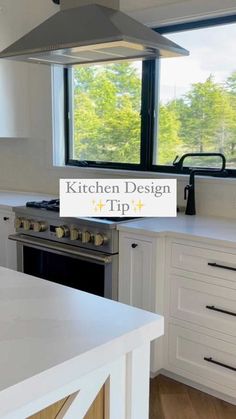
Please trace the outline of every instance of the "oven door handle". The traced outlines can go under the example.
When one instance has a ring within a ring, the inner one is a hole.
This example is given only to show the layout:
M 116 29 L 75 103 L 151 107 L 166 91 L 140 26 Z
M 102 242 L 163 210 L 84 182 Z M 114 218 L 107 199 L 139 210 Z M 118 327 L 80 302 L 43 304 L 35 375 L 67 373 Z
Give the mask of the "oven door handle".
M 8 238 L 18 243 L 40 249 L 51 250 L 57 252 L 61 254 L 66 254 L 80 258 L 87 261 L 92 261 L 103 264 L 110 264 L 112 261 L 112 256 L 107 255 L 103 253 L 95 252 L 96 251 L 89 252 L 82 250 L 78 250 L 77 248 L 70 245 L 65 245 L 60 243 L 52 242 L 48 240 L 37 238 L 30 237 L 23 235 L 19 234 L 15 234 L 8 237 Z

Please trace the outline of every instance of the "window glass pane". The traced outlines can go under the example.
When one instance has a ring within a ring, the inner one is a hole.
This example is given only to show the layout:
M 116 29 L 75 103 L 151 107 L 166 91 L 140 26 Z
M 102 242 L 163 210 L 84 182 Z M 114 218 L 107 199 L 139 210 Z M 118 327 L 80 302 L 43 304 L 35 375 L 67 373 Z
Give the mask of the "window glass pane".
M 140 114 L 141 108 L 142 74 L 142 62 L 133 62 L 111 63 L 105 65 L 75 66 L 72 71 L 72 87 L 73 95 L 72 100 L 73 104 L 72 115 L 72 136 L 70 158 L 82 161 L 131 163 L 140 164 L 141 132 L 141 118 Z
M 236 170 L 236 42 L 236 24 L 223 25 L 168 34 L 167 37 L 190 51 L 190 57 L 167 59 L 161 61 L 159 120 L 154 160 L 155 164 L 171 165 L 176 155 L 181 155 L 188 152 L 223 152 L 227 159 L 227 166 Z M 219 160 L 208 158 L 185 162 L 189 165 L 206 166 L 219 166 Z

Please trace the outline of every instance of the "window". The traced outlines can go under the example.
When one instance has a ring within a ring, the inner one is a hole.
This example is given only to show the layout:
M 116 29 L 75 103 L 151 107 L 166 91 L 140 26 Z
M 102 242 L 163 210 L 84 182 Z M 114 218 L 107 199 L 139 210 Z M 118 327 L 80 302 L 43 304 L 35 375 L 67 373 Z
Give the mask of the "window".
M 162 61 L 160 66 L 159 117 L 158 129 L 154 140 L 156 144 L 154 158 L 154 163 L 158 165 L 171 165 L 175 156 L 190 152 L 218 152 L 226 154 L 228 168 L 236 169 L 236 62 L 235 58 L 236 48 L 235 42 L 236 32 L 236 23 L 227 24 L 183 30 L 179 26 L 178 31 L 168 34 L 169 38 L 175 42 L 180 44 L 190 51 L 190 56 L 179 59 L 167 59 Z M 196 158 L 195 165 L 217 166 L 218 162 L 210 158 L 202 160 Z M 194 165 L 193 160 L 190 165 Z
M 70 96 L 69 95 L 70 116 L 71 118 L 69 128 L 70 139 L 69 148 L 69 156 L 72 162 L 80 162 L 81 164 L 102 165 L 141 165 L 141 106 L 142 84 L 142 61 L 130 62 L 114 63 L 103 65 L 79 66 L 74 66 L 69 75 L 68 79 Z
M 236 176 L 236 40 L 236 17 L 232 16 L 195 23 L 178 25 L 157 30 L 172 40 L 190 51 L 190 56 L 152 61 L 125 62 L 83 67 L 78 66 L 66 71 L 67 120 L 67 164 L 98 167 L 108 167 L 140 170 L 177 172 L 172 163 L 176 156 L 189 152 L 223 152 L 227 159 L 227 167 L 231 175 Z M 187 167 L 183 170 L 187 173 L 190 166 L 219 167 L 219 160 L 210 158 L 204 159 L 186 160 Z

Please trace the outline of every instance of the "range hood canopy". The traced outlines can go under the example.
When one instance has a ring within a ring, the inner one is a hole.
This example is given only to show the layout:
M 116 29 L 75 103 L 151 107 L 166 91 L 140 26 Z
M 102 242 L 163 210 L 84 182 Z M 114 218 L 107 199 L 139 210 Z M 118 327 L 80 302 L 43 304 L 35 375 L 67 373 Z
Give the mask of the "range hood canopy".
M 52 65 L 60 65 L 67 66 L 75 64 L 83 64 L 132 59 L 148 59 L 160 57 L 174 57 L 188 55 L 188 51 L 123 13 L 119 9 L 119 0 L 53 0 L 54 3 L 61 3 L 61 10 L 0 53 L 0 58 Z M 113 7 L 106 7 L 107 3 Z

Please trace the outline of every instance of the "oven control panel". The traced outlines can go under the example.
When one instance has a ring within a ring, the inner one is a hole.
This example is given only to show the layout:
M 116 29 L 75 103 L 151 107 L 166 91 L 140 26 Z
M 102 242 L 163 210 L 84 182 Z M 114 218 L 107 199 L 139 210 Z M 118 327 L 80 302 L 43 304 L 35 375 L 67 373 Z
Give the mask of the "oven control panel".
M 89 247 L 98 247 L 105 246 L 109 242 L 109 238 L 106 232 L 96 231 L 98 230 L 92 231 L 89 226 L 66 225 L 56 224 L 51 224 L 46 221 L 40 220 L 30 219 L 22 217 L 15 217 L 15 226 L 16 230 L 31 234 L 31 235 L 41 233 L 41 237 L 48 239 L 66 242 L 71 241 L 75 244 L 89 245 Z
M 26 231 L 33 230 L 31 231 L 38 232 L 42 232 L 47 231 L 48 227 L 48 225 L 46 222 L 42 221 L 37 221 L 21 218 L 17 217 L 16 219 L 15 217 L 15 226 L 16 230 L 21 228 Z

